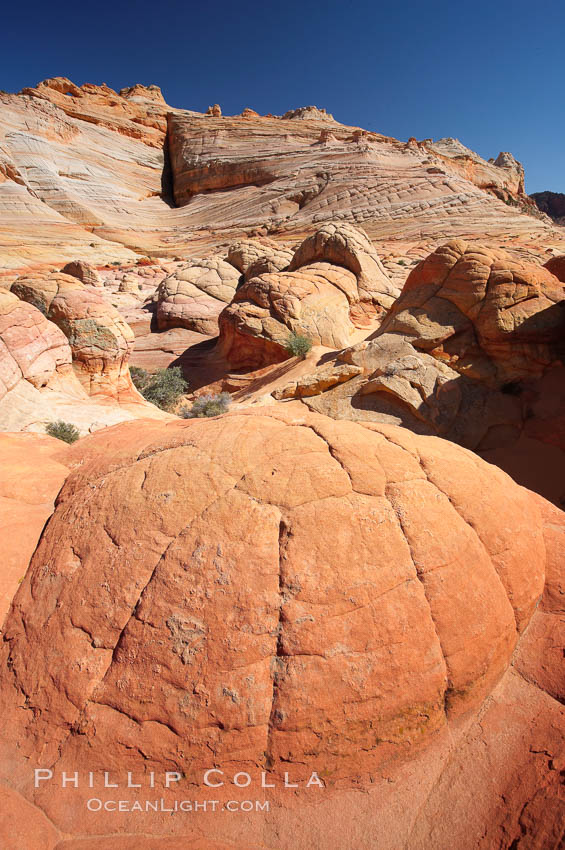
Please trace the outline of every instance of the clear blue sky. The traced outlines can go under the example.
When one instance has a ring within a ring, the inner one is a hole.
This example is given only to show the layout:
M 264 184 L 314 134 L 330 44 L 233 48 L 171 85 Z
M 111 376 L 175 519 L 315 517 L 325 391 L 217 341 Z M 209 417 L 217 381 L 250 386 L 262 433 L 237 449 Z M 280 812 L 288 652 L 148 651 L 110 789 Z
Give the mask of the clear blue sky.
M 259 111 L 279 114 L 290 108 L 312 104 L 328 109 L 340 122 L 365 127 L 400 139 L 454 136 L 486 158 L 509 149 L 526 167 L 526 189 L 531 192 L 547 189 L 565 192 L 565 0 L 477 0 L 465 3 L 460 0 L 326 2 L 250 0 L 112 2 L 55 4 L 11 1 L 3 10 L 0 88 L 13 92 L 52 76 L 67 76 L 76 83 L 103 82 L 116 89 L 138 82 L 160 84 L 167 101 L 174 106 L 203 110 L 217 101 L 227 115 L 238 113 L 247 105 Z

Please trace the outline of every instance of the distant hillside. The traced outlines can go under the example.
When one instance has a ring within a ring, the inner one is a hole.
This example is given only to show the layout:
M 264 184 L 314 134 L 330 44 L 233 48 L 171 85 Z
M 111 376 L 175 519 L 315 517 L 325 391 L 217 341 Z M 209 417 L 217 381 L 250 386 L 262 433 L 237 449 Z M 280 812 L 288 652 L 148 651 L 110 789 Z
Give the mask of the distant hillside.
M 540 210 L 548 215 L 558 224 L 565 225 L 565 193 L 561 193 L 549 191 L 534 193 L 530 195 Z

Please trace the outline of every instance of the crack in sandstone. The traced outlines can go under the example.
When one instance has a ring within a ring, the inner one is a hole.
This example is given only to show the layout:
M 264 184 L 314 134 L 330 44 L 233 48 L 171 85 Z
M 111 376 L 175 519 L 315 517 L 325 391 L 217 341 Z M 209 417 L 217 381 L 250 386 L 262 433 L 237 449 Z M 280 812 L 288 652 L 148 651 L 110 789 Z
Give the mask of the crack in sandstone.
M 276 703 L 280 685 L 280 678 L 285 674 L 283 669 L 288 662 L 283 660 L 291 656 L 284 655 L 282 647 L 283 609 L 286 590 L 284 584 L 282 571 L 285 554 L 285 547 L 289 534 L 289 528 L 285 520 L 281 518 L 279 525 L 279 618 L 277 633 L 276 655 L 272 656 L 272 662 L 277 665 L 273 671 L 270 715 L 267 725 L 267 738 L 265 754 L 268 769 L 273 763 L 272 749 L 273 745 L 272 735 L 281 719 L 277 714 Z M 142 598 L 153 579 L 158 568 L 162 563 L 169 549 L 179 537 L 186 530 L 218 501 L 238 486 L 248 473 L 248 469 L 228 490 L 222 493 L 202 511 L 170 541 L 166 548 L 153 569 L 133 608 L 132 613 L 118 636 L 116 643 L 112 652 L 112 658 L 102 678 L 93 690 L 93 698 L 85 703 L 79 715 L 83 715 L 89 703 L 96 703 L 96 693 L 106 678 L 115 660 L 116 651 L 131 619 L 136 616 L 136 610 Z M 398 585 L 417 579 L 423 585 L 424 593 L 430 612 L 430 617 L 436 636 L 445 667 L 447 688 L 444 692 L 444 712 L 447 719 L 447 699 L 449 692 L 449 668 L 438 631 L 432 613 L 430 603 L 425 593 L 425 584 L 419 574 L 415 564 L 411 548 L 397 510 L 385 492 L 385 497 L 391 506 L 396 517 L 410 554 L 416 575 L 407 579 Z M 325 444 L 328 452 L 332 458 L 346 474 L 351 484 L 352 491 L 356 492 L 353 487 L 350 473 L 344 464 L 335 456 L 333 447 L 327 439 L 313 426 L 307 423 L 289 422 L 276 416 L 266 414 L 264 418 L 274 420 L 284 428 L 289 426 L 294 427 L 306 427 L 313 431 Z M 417 457 L 405 448 L 378 430 L 378 434 L 417 460 L 429 483 L 442 493 L 441 489 L 430 480 L 419 456 Z M 182 444 L 143 453 L 130 463 L 124 466 L 129 467 L 142 460 L 163 452 L 183 448 L 187 444 Z M 54 764 L 61 759 L 63 754 L 63 749 L 68 740 L 68 735 L 59 748 L 59 757 Z M 123 467 L 110 471 L 107 475 L 120 471 Z M 178 734 L 167 724 L 161 724 L 167 726 L 174 734 Z M 385 593 L 391 592 L 394 588 L 389 588 Z M 99 705 L 109 705 L 100 701 Z M 130 717 L 125 711 L 120 713 Z M 153 721 L 159 723 L 162 721 Z
M 406 532 L 403 522 L 401 509 L 394 504 L 394 500 L 390 498 L 385 489 L 385 497 L 390 505 L 397 519 L 398 525 L 406 542 L 415 573 L 415 577 L 421 584 L 426 602 L 428 606 L 430 618 L 443 660 L 445 665 L 446 685 L 443 696 L 443 709 L 447 722 L 448 718 L 448 708 L 447 703 L 450 693 L 453 688 L 453 682 L 450 668 L 438 629 L 434 618 L 430 601 L 426 592 L 426 585 L 421 573 L 419 571 L 414 558 L 413 551 Z
M 517 613 L 510 597 L 510 594 L 498 569 L 489 550 L 474 525 L 464 517 L 449 494 L 439 486 L 439 485 L 431 476 L 425 463 L 419 455 L 418 459 L 422 470 L 426 476 L 427 481 L 447 498 L 454 511 L 469 528 L 485 553 L 502 588 L 512 610 L 515 623 L 516 632 L 519 637 L 518 626 Z
M 279 522 L 278 543 L 279 556 L 278 565 L 278 580 L 279 610 L 277 630 L 276 654 L 271 658 L 272 670 L 272 682 L 271 705 L 267 727 L 267 737 L 264 755 L 267 769 L 271 768 L 274 763 L 272 752 L 274 727 L 279 716 L 278 710 L 275 708 L 277 700 L 279 684 L 279 678 L 284 675 L 283 668 L 286 670 L 288 662 L 281 660 L 284 659 L 282 634 L 283 628 L 283 609 L 286 593 L 282 574 L 283 562 L 286 556 L 285 549 L 291 533 L 289 525 L 282 515 Z
M 114 645 L 111 658 L 106 669 L 91 691 L 91 697 L 88 697 L 82 707 L 75 706 L 78 712 L 78 716 L 73 723 L 68 734 L 59 746 L 59 755 L 52 764 L 51 769 L 62 759 L 62 751 L 69 739 L 74 734 L 73 729 L 81 723 L 90 704 L 98 704 L 105 705 L 96 698 L 108 676 L 115 661 L 120 642 L 133 618 L 143 622 L 141 618 L 137 616 L 137 609 L 163 560 L 166 556 L 169 550 L 183 533 L 190 529 L 193 523 L 199 520 L 216 504 L 230 493 L 237 489 L 239 485 L 250 471 L 254 471 L 261 462 L 257 464 L 232 483 L 231 487 L 222 492 L 187 523 L 169 542 L 153 568 L 148 580 L 140 592 L 128 618 L 120 632 Z M 127 469 L 146 457 L 161 453 L 157 451 L 149 454 L 142 458 L 138 458 L 132 463 L 127 465 Z M 183 448 L 185 444 L 169 447 L 163 451 Z M 120 471 L 123 467 L 118 470 L 112 470 L 112 473 Z M 109 648 L 100 647 L 107 652 Z M 280 585 L 280 569 L 279 571 L 279 587 Z M 25 694 L 24 689 L 19 689 Z
M 508 591 L 493 559 L 498 553 L 490 553 L 474 525 L 463 516 L 448 493 L 440 487 L 438 483 L 432 478 L 428 468 L 419 453 L 415 453 L 410 451 L 387 435 L 378 431 L 388 442 L 407 452 L 412 457 L 417 461 L 428 482 L 447 498 L 455 512 L 460 518 L 470 529 L 485 553 L 502 587 L 512 609 L 517 631 L 517 615 Z M 475 461 L 479 460 L 471 452 L 466 452 L 467 456 L 471 456 Z M 475 466 L 480 466 L 476 462 Z

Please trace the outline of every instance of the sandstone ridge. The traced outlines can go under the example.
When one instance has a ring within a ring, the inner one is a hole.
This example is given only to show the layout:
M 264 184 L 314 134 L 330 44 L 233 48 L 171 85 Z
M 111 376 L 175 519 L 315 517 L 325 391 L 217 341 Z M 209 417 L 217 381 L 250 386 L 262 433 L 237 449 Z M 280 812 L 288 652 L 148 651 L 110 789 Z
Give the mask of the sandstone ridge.
M 240 117 L 169 107 L 156 86 L 132 86 L 117 92 L 104 85 L 79 85 L 59 76 L 14 95 L 0 94 L 1 133 L 0 138 L 0 209 L 8 213 L 0 231 L 0 259 L 5 272 L 78 260 L 97 264 L 145 255 L 190 257 L 204 246 L 211 248 L 227 240 L 266 234 L 280 241 L 301 239 L 321 224 L 337 219 L 359 225 L 393 257 L 422 257 L 437 241 L 458 236 L 491 238 L 522 254 L 564 246 L 563 234 L 538 212 L 541 220 L 524 214 L 537 209 L 523 193 L 523 170 L 509 153 L 488 163 L 453 139 L 402 142 L 380 134 L 340 124 L 325 112 L 308 106 L 281 116 L 260 116 L 249 108 Z

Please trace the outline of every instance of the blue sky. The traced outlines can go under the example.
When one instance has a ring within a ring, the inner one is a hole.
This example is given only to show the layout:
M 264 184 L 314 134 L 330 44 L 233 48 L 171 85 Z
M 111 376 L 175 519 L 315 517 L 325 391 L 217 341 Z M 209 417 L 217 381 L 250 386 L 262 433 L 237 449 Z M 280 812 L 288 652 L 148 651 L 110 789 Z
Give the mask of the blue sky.
M 508 149 L 526 166 L 526 191 L 565 191 L 565 84 L 563 63 L 565 39 L 565 0 L 476 0 L 468 3 L 457 0 L 336 2 L 223 0 L 215 2 L 131 2 L 55 5 L 31 1 L 11 4 L 3 10 L 3 42 L 0 60 L 0 88 L 13 92 L 51 76 L 67 76 L 76 83 L 103 82 L 116 89 L 138 82 L 160 85 L 169 104 L 201 111 L 217 101 L 227 115 L 238 113 L 246 106 L 277 114 L 298 106 L 313 104 L 328 109 L 337 120 L 403 139 L 454 136 L 486 158 Z

